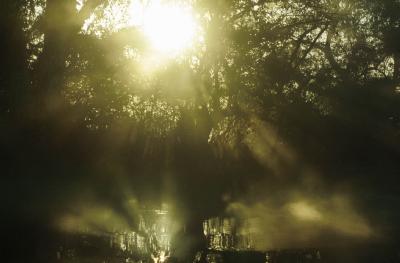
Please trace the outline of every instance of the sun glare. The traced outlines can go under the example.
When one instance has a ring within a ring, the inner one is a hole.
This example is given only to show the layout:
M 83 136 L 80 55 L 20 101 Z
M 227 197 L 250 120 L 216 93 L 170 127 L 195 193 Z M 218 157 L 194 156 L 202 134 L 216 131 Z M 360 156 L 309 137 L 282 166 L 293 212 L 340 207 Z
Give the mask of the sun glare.
M 182 51 L 190 47 L 193 43 L 197 34 L 197 26 L 193 12 L 190 6 L 179 3 L 156 1 L 152 1 L 145 6 L 143 4 L 137 3 L 132 5 L 131 16 L 135 21 L 135 22 L 141 29 L 153 48 L 158 51 L 166 53 L 174 53 Z

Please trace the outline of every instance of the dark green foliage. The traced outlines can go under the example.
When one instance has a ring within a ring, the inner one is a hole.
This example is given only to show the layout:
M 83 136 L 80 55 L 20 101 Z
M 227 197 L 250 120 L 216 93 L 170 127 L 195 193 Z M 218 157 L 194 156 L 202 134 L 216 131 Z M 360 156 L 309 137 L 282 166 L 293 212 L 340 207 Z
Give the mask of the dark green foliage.
M 91 14 L 102 15 L 107 5 L 117 2 L 123 5 L 128 1 L 87 1 L 79 13 L 73 0 L 2 0 L 0 6 L 0 142 L 3 173 L 30 205 L 20 213 L 16 207 L 25 204 L 18 195 L 9 190 L 2 193 L 7 198 L 15 216 L 28 215 L 41 203 L 48 205 L 42 210 L 33 212 L 39 219 L 49 220 L 74 196 L 79 194 L 78 186 L 95 193 L 96 198 L 117 206 L 124 197 L 119 188 L 128 186 L 138 197 L 162 199 L 161 190 L 169 187 L 169 180 L 173 181 L 177 191 L 169 189 L 187 206 L 196 207 L 188 216 L 196 219 L 215 214 L 225 205 L 220 193 L 230 192 L 234 198 L 248 191 L 251 184 L 279 174 L 299 174 L 305 166 L 312 166 L 326 174 L 327 184 L 344 179 L 329 175 L 330 171 L 366 171 L 366 182 L 373 182 L 382 174 L 392 181 L 392 174 L 399 173 L 400 132 L 400 2 L 395 0 L 350 0 L 230 1 L 196 0 L 194 5 L 204 29 L 204 42 L 178 59 L 173 59 L 150 75 L 143 72 L 140 58 L 152 55 L 143 35 L 134 28 L 100 28 L 98 36 L 92 29 L 82 32 L 82 26 Z M 374 191 L 395 193 L 397 189 L 392 185 L 365 184 Z M 37 6 L 42 6 L 44 11 L 35 18 L 30 17 Z M 35 178 L 31 189 L 25 178 L 29 173 Z M 208 207 L 201 204 L 206 190 Z M 258 144 L 267 145 L 261 155 Z

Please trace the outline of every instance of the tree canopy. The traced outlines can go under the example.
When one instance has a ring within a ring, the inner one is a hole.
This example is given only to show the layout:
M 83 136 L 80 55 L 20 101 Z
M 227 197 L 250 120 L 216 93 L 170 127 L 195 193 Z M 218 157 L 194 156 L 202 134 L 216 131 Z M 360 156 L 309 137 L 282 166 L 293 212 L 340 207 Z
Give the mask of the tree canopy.
M 192 45 L 184 51 L 161 53 L 151 48 L 149 40 L 135 23 L 134 0 L 2 0 L 0 7 L 0 52 L 2 58 L 0 76 L 0 114 L 3 169 L 14 187 L 18 187 L 26 198 L 32 198 L 32 209 L 44 201 L 51 208 L 43 208 L 50 219 L 57 203 L 66 203 L 77 193 L 76 184 L 95 185 L 96 196 L 111 203 L 123 214 L 120 199 L 127 198 L 119 188 L 131 184 L 136 194 L 145 198 L 152 195 L 173 196 L 184 206 L 193 206 L 201 212 L 187 212 L 194 218 L 215 214 L 227 204 L 220 196 L 227 193 L 235 198 L 252 191 L 255 182 L 259 182 L 272 193 L 280 191 L 264 184 L 265 180 L 280 187 L 284 185 L 300 185 L 308 171 L 318 171 L 323 185 L 319 191 L 329 191 L 329 185 L 346 181 L 355 186 L 355 195 L 362 196 L 362 186 L 379 209 L 384 202 L 389 208 L 393 203 L 372 198 L 384 192 L 396 195 L 395 176 L 399 172 L 400 138 L 400 2 L 396 0 L 200 0 L 178 1 L 190 6 L 198 26 Z M 36 192 L 42 187 L 48 196 L 55 196 L 54 202 L 47 202 Z M 214 200 L 206 207 L 201 204 L 203 189 L 207 189 L 207 200 Z M 9 207 L 22 205 L 24 198 L 16 200 Z M 11 190 L 4 190 L 4 195 L 15 198 Z M 382 185 L 375 185 L 378 180 L 386 180 Z M 135 2 L 150 4 L 152 0 Z M 37 179 L 29 178 L 31 172 Z M 361 180 L 359 174 L 366 174 Z

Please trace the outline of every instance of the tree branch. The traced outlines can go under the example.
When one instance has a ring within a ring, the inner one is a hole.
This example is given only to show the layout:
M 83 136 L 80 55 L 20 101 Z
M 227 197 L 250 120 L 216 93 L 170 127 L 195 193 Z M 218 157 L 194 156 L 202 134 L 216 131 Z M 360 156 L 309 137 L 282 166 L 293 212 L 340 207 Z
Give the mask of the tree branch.
M 341 76 L 343 80 L 350 80 L 351 78 L 344 68 L 342 68 L 336 60 L 333 54 L 331 47 L 331 43 L 333 35 L 331 30 L 328 29 L 327 38 L 324 46 L 322 46 L 321 50 L 323 51 L 327 59 L 334 70 Z
M 89 0 L 84 4 L 82 8 L 79 12 L 78 15 L 78 19 L 77 19 L 79 24 L 83 24 L 85 20 L 89 17 L 91 13 L 93 13 L 96 8 L 102 4 L 106 2 L 106 0 Z
M 303 40 L 307 34 L 308 34 L 317 28 L 317 26 L 313 26 L 305 31 L 299 36 L 297 40 L 296 39 L 297 44 L 293 52 L 292 53 L 291 58 L 291 62 L 293 62 L 294 58 L 298 52 L 298 50 L 299 50 Z

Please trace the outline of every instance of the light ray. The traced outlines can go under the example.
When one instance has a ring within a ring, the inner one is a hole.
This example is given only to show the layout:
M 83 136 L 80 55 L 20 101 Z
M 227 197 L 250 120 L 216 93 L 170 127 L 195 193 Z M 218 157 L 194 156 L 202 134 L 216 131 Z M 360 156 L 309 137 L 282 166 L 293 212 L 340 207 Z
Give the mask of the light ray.
M 131 23 L 137 25 L 143 32 L 154 50 L 164 53 L 175 53 L 180 52 L 190 47 L 194 43 L 198 28 L 193 11 L 190 6 L 176 3 L 169 3 L 158 1 L 152 1 L 146 5 L 144 5 L 139 2 L 132 2 L 130 13 L 130 19 Z

